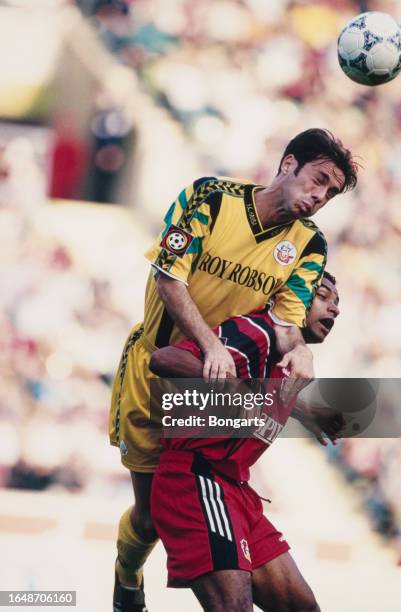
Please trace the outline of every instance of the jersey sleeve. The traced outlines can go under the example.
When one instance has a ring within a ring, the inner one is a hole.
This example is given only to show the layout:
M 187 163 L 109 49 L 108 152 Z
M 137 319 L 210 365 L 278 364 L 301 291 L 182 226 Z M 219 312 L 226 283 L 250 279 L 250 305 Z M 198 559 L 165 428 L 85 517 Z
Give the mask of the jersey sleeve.
M 145 257 L 151 264 L 155 271 L 160 271 L 187 284 L 189 274 L 194 270 L 201 254 L 205 237 L 209 234 L 215 221 L 215 215 L 211 212 L 210 197 L 214 190 L 214 184 L 216 180 L 214 177 L 206 177 L 197 180 L 181 192 L 168 211 L 164 219 L 162 230 L 152 247 L 145 253 Z
M 322 233 L 316 232 L 304 249 L 295 268 L 284 286 L 274 297 L 274 303 L 271 310 L 272 318 L 277 322 L 287 323 L 301 327 L 306 326 L 306 317 L 311 307 L 314 296 L 319 284 L 326 264 L 327 256 L 327 243 Z
M 202 353 L 200 348 L 196 341 L 187 339 L 186 339 L 174 344 L 175 347 L 186 351 L 191 353 L 193 355 L 198 359 L 202 359 Z

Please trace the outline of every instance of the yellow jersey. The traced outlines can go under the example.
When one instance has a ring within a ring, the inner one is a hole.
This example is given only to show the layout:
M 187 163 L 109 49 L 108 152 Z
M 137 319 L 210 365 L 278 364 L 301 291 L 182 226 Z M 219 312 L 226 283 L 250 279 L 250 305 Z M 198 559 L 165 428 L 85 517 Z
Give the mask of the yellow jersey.
M 236 179 L 208 177 L 198 180 L 182 191 L 165 216 L 162 231 L 151 248 L 145 253 L 153 268 L 187 284 L 189 293 L 204 319 L 211 328 L 230 317 L 262 309 L 274 298 L 272 310 L 273 318 L 302 327 L 326 263 L 327 245 L 323 235 L 314 223 L 308 220 L 297 220 L 267 229 L 263 228 L 258 217 L 254 199 L 255 191 L 264 187 Z M 145 297 L 144 336 L 153 347 L 159 348 L 182 339 L 182 334 L 167 311 L 158 294 L 154 274 L 149 275 Z

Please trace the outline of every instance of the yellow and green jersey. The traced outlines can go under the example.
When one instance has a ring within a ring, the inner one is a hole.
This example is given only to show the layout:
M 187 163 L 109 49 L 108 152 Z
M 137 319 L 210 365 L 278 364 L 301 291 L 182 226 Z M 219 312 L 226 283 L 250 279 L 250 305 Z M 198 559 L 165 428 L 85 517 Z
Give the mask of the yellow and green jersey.
M 205 321 L 213 328 L 229 317 L 262 309 L 274 298 L 272 313 L 277 319 L 302 327 L 326 263 L 327 247 L 325 239 L 315 224 L 308 220 L 297 220 L 268 229 L 262 227 L 256 210 L 254 197 L 255 191 L 264 187 L 236 179 L 208 177 L 199 179 L 182 191 L 165 216 L 163 230 L 152 247 L 145 255 L 155 269 L 187 284 L 189 292 Z M 150 274 L 146 288 L 144 326 L 144 335 L 153 346 L 159 348 L 182 339 L 182 335 L 167 311 L 157 292 L 154 275 Z

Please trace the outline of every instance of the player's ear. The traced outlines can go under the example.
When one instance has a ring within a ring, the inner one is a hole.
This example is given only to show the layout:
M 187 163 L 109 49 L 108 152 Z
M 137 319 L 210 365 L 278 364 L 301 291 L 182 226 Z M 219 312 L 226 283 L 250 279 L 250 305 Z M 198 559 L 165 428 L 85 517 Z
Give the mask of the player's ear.
M 281 165 L 281 173 L 286 174 L 288 174 L 296 169 L 298 165 L 298 163 L 296 159 L 293 154 L 287 154 L 283 159 Z

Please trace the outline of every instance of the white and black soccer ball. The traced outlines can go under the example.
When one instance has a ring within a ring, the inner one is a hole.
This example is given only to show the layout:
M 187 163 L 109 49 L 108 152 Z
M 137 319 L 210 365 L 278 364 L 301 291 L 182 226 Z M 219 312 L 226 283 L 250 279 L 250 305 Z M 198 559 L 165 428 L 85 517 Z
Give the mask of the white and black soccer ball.
M 389 82 L 397 76 L 401 69 L 401 28 L 392 16 L 381 12 L 372 11 L 360 14 L 350 21 L 343 29 L 338 40 L 338 57 L 341 68 L 348 77 L 358 83 L 370 86 L 374 86 Z

